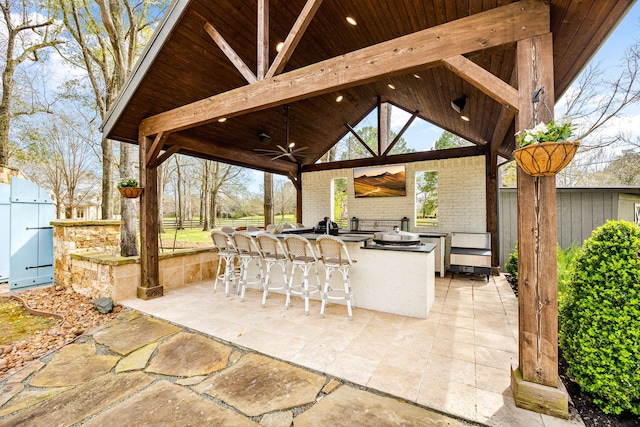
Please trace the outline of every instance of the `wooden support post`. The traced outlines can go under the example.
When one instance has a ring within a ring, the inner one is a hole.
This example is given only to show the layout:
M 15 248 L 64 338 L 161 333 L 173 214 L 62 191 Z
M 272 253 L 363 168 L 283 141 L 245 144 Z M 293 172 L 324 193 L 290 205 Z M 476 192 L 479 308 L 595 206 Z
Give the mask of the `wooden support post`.
M 163 287 L 159 284 L 158 233 L 158 200 L 157 167 L 148 165 L 146 160 L 148 155 L 153 148 L 154 137 L 140 136 L 139 140 L 140 176 L 141 185 L 144 189 L 140 203 L 140 220 L 141 250 L 141 280 L 140 285 L 137 289 L 137 297 L 145 300 L 163 296 Z
M 512 392 L 517 406 L 558 417 L 568 418 L 568 394 L 559 387 L 558 370 L 558 321 L 556 244 L 557 238 L 555 177 L 531 177 L 518 168 L 517 189 L 519 316 L 519 367 L 512 370 Z M 540 121 L 547 122 L 552 119 L 554 100 L 552 33 L 519 41 L 517 47 L 518 86 L 520 101 L 520 107 L 516 122 L 517 131 L 529 128 Z M 533 93 L 544 87 L 545 94 L 538 103 L 533 103 Z
M 485 156 L 486 162 L 486 227 L 487 231 L 491 233 L 491 260 L 492 274 L 499 275 L 500 271 L 499 252 L 498 202 L 498 191 L 497 168 L 498 158 L 497 149 L 496 147 L 500 144 L 492 142 L 487 145 L 487 151 Z

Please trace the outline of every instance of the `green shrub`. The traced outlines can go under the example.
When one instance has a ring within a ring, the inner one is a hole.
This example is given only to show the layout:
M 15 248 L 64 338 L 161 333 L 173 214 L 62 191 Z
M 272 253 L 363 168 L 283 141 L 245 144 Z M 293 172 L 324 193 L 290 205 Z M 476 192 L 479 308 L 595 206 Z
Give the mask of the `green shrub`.
M 570 281 L 570 267 L 577 254 L 580 247 L 574 244 L 572 244 L 563 250 L 558 244 L 557 249 L 557 277 L 559 298 L 562 298 Z
M 508 260 L 505 264 L 505 268 L 506 272 L 515 278 L 519 277 L 518 276 L 518 249 L 517 242 L 515 248 L 514 252 L 510 253 Z
M 625 221 L 610 221 L 594 231 L 591 238 L 587 239 L 572 264 L 570 282 L 560 308 L 560 345 L 568 366 L 568 375 L 579 383 L 581 387 L 605 413 L 621 414 L 624 410 L 640 416 L 640 227 Z

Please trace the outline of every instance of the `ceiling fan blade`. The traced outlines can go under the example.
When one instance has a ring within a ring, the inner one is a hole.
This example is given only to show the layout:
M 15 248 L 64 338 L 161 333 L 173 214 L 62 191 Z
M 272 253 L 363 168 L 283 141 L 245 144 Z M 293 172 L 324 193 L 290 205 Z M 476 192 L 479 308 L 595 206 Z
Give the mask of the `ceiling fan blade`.
M 286 156 L 290 156 L 290 153 L 283 153 L 281 154 L 276 156 L 272 158 L 271 159 L 271 160 L 275 160 Z
M 292 153 L 287 153 L 286 156 L 288 156 L 290 160 L 296 163 L 297 163 L 297 161 L 295 157 L 294 157 Z
M 280 145 L 276 145 L 283 153 L 287 153 L 290 151 Z
M 276 154 L 280 154 L 280 152 L 276 150 L 268 149 L 262 149 L 256 148 L 258 149 L 254 149 L 254 151 L 263 153 Z

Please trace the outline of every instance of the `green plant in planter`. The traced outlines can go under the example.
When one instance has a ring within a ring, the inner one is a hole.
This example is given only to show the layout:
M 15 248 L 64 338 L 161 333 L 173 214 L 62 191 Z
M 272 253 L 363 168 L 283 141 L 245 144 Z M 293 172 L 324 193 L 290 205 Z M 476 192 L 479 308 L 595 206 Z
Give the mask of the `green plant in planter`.
M 122 180 L 117 183 L 117 188 L 132 188 L 139 187 L 139 185 L 138 181 L 134 178 L 129 177 L 129 178 L 122 179 Z
M 570 280 L 560 306 L 560 343 L 563 354 L 568 364 L 568 373 L 605 413 L 619 414 L 626 411 L 640 416 L 640 227 L 628 221 L 610 221 L 595 230 L 579 251 L 571 266 Z

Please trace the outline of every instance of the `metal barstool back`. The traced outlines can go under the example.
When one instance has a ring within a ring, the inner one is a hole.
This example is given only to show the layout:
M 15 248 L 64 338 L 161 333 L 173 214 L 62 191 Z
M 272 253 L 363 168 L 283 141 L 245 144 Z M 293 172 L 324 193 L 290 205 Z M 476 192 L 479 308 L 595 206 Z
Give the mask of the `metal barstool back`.
M 248 283 L 254 284 L 258 283 L 262 284 L 262 280 L 263 274 L 261 254 L 253 238 L 248 233 L 237 231 L 231 235 L 231 237 L 240 260 L 240 287 L 241 301 L 244 302 L 246 289 Z M 248 276 L 251 263 L 255 264 L 257 268 L 256 274 L 252 276 Z
M 321 259 L 325 267 L 326 274 L 325 281 L 321 294 L 322 298 L 321 311 L 321 317 L 324 317 L 324 312 L 329 299 L 336 300 L 345 300 L 347 307 L 349 320 L 352 320 L 352 312 L 353 298 L 349 278 L 349 269 L 354 263 L 350 256 L 345 243 L 339 238 L 329 235 L 320 235 L 316 241 Z M 339 296 L 335 294 L 334 290 L 331 286 L 331 274 L 335 271 L 339 271 L 342 275 L 344 290 L 344 294 Z
M 222 278 L 225 288 L 225 295 L 228 296 L 229 292 L 230 283 L 235 280 L 236 275 L 235 266 L 235 260 L 237 256 L 237 251 L 231 243 L 227 234 L 221 231 L 213 230 L 211 233 L 211 237 L 216 248 L 217 248 L 219 257 L 214 286 L 214 293 L 217 289 L 218 280 Z M 224 261 L 224 273 L 221 274 L 221 270 Z
M 256 238 L 261 255 L 266 267 L 266 273 L 263 282 L 263 290 L 262 307 L 266 307 L 266 300 L 270 290 L 276 290 L 287 289 L 288 283 L 287 267 L 288 257 L 283 245 L 278 238 L 271 234 L 267 233 L 260 233 Z M 279 265 L 282 271 L 283 280 L 279 281 L 273 281 L 271 274 L 271 268 L 275 265 Z M 282 286 L 273 286 L 274 283 L 282 283 Z
M 309 241 L 300 235 L 290 234 L 285 237 L 285 245 L 292 268 L 287 289 L 287 293 L 285 305 L 291 307 L 291 294 L 301 295 L 305 303 L 305 315 L 309 315 L 309 298 L 311 294 L 319 291 L 320 286 L 316 264 L 318 260 Z M 296 268 L 300 269 L 302 276 L 302 284 L 293 286 L 294 275 Z M 317 286 L 309 286 L 309 272 L 311 268 L 315 268 Z

